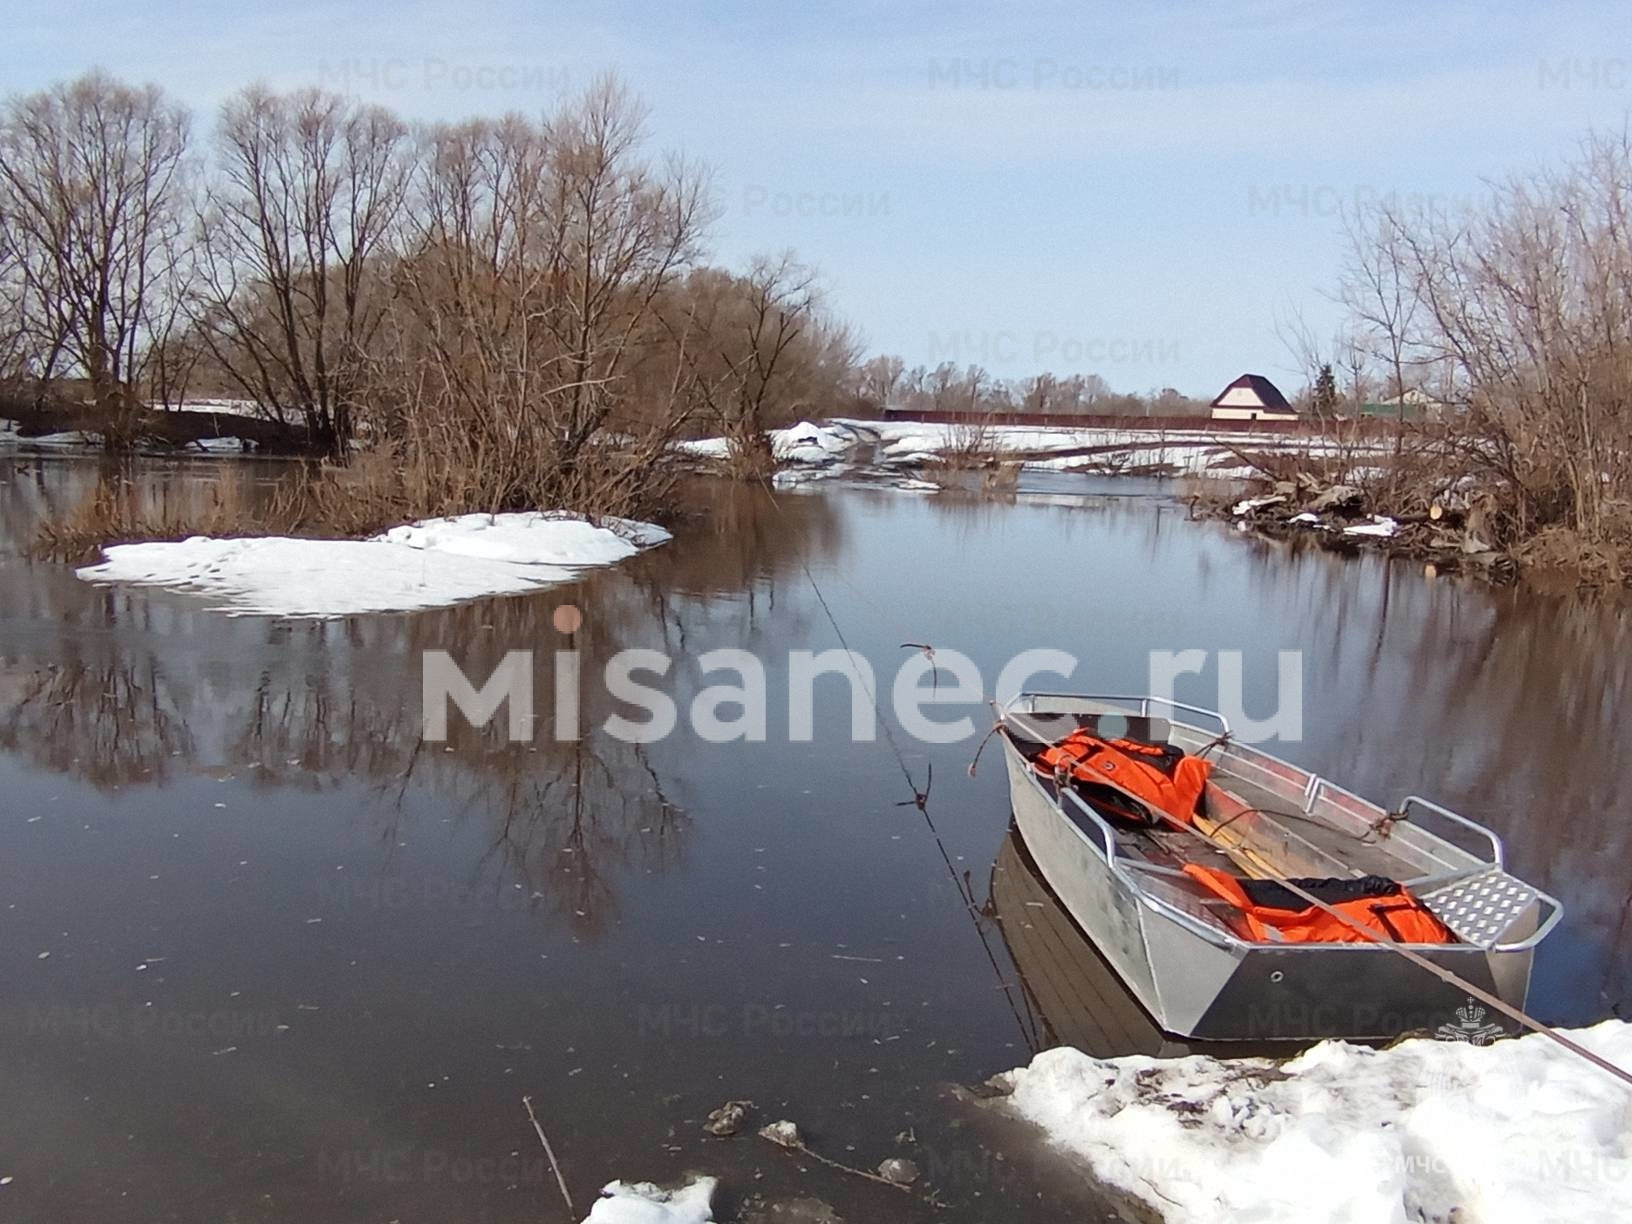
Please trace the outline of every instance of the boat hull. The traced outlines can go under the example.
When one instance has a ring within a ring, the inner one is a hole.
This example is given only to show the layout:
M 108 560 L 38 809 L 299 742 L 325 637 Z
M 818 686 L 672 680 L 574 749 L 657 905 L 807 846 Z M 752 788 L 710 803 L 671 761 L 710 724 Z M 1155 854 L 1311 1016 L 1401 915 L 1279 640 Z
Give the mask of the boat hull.
M 1160 1028 L 1173 1035 L 1200 1040 L 1259 1042 L 1326 1038 L 1387 1039 L 1409 1032 L 1445 1030 L 1446 1035 L 1494 1034 L 1486 1025 L 1497 1017 L 1466 1018 L 1477 1006 L 1462 987 L 1447 983 L 1384 946 L 1358 943 L 1274 946 L 1204 936 L 1191 924 L 1127 886 L 1094 836 L 1069 819 L 1007 736 L 1002 738 L 1016 826 L 1037 868 L 1060 902 Z M 1522 1009 L 1528 988 L 1532 951 L 1495 952 L 1468 945 L 1413 949 L 1469 982 Z

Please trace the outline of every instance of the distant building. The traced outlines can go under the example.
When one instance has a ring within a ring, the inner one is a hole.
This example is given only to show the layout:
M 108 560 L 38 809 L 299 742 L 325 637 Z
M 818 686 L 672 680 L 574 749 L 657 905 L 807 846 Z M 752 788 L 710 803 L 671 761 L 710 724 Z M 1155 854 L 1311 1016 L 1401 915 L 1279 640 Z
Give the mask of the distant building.
M 1299 416 L 1276 386 L 1265 376 L 1249 373 L 1241 376 L 1228 385 L 1211 404 L 1211 418 L 1215 420 L 1299 420 Z
M 1358 415 L 1391 420 L 1418 421 L 1442 421 L 1450 412 L 1450 406 L 1417 388 L 1409 388 L 1397 396 L 1377 401 L 1361 403 Z

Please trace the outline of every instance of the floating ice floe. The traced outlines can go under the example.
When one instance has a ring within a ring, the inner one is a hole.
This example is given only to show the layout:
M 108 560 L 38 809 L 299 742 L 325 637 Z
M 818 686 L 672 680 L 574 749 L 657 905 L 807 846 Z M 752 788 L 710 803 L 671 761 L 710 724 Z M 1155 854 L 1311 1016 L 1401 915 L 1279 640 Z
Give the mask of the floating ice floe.
M 583 1224 L 712 1224 L 711 1201 L 717 1183 L 713 1177 L 698 1177 L 678 1189 L 665 1190 L 649 1183 L 626 1183 L 617 1181 L 607 1184 Z
M 105 548 L 103 562 L 76 571 L 84 581 L 152 586 L 202 596 L 216 609 L 230 614 L 317 618 L 424 609 L 498 595 L 517 594 L 574 580 L 587 569 L 614 564 L 671 538 L 668 531 L 650 524 L 603 517 L 598 524 L 563 514 L 520 512 L 493 515 L 475 514 L 406 524 L 368 540 L 321 540 L 280 537 L 210 538 L 119 545 Z
M 1221 1060 L 1203 1056 L 1166 1060 L 1140 1056 L 1101 1060 L 1072 1049 L 1055 1049 L 999 1079 L 1015 1112 L 1042 1127 L 1054 1145 L 1087 1162 L 1100 1179 L 1147 1202 L 1167 1224 L 1198 1224 L 1249 1219 L 1261 1224 L 1533 1224 L 1632 1219 L 1632 1090 L 1613 1076 L 1538 1034 L 1480 1046 L 1466 1041 L 1415 1039 L 1381 1050 L 1328 1041 L 1283 1064 L 1266 1059 Z M 1612 1020 L 1570 1034 L 1575 1041 L 1619 1067 L 1632 1068 L 1632 1024 Z

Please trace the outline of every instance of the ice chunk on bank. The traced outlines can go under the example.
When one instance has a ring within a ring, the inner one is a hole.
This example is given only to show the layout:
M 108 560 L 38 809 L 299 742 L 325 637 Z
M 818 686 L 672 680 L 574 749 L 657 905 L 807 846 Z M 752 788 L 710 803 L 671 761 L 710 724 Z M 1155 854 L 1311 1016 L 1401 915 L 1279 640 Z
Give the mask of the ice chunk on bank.
M 1389 517 L 1372 515 L 1366 523 L 1347 527 L 1342 530 L 1345 535 L 1390 538 L 1399 530 L 1397 521 Z
M 516 594 L 573 580 L 587 569 L 612 564 L 672 538 L 656 525 L 608 518 L 595 525 L 579 517 L 535 512 L 476 514 L 406 524 L 367 540 L 318 540 L 281 537 L 209 538 L 106 547 L 102 563 L 77 570 L 78 577 L 91 582 L 146 585 L 199 595 L 228 614 L 315 618 L 425 609 L 497 595 Z
M 797 425 L 769 432 L 773 456 L 784 462 L 823 464 L 832 461 L 849 450 L 859 440 L 854 431 L 844 426 L 836 425 L 819 425 L 809 421 L 801 421 Z
M 680 439 L 672 441 L 669 445 L 671 450 L 697 458 L 716 460 L 723 460 L 729 457 L 731 448 L 729 439 L 722 437 L 713 437 L 701 439 Z
M 1003 1077 L 1016 1112 L 1044 1128 L 1055 1145 L 1087 1161 L 1100 1178 L 1150 1203 L 1168 1224 L 1248 1219 L 1264 1224 L 1388 1224 L 1407 1220 L 1491 1224 L 1632 1220 L 1632 1090 L 1606 1072 L 1537 1034 L 1485 1046 L 1417 1038 L 1383 1051 L 1328 1041 L 1281 1065 L 1266 1059 L 1217 1060 L 1203 1055 L 1168 1061 L 1139 1056 L 1101 1061 L 1073 1049 L 1055 1049 Z M 1632 1068 L 1632 1024 L 1613 1020 L 1570 1034 L 1579 1043 L 1618 1066 Z
M 700 1177 L 675 1190 L 664 1190 L 650 1183 L 626 1183 L 616 1180 L 605 1187 L 583 1224 L 712 1224 L 711 1201 L 717 1183 L 713 1177 Z

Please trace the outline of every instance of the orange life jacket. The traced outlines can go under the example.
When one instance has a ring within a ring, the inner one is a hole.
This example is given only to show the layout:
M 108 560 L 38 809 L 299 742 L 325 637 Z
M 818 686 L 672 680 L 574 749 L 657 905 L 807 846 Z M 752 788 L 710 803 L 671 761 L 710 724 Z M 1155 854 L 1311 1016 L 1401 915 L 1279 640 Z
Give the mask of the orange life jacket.
M 1114 786 L 1175 819 L 1188 824 L 1195 814 L 1212 769 L 1211 762 L 1185 753 L 1169 745 L 1157 745 L 1126 739 L 1107 740 L 1080 728 L 1059 743 L 1044 750 L 1037 758 L 1037 767 L 1048 775 L 1064 771 L 1079 781 Z
M 1371 939 L 1318 906 L 1293 909 L 1255 899 L 1248 890 L 1274 891 L 1293 896 L 1269 881 L 1243 880 L 1220 870 L 1187 863 L 1184 872 L 1238 909 L 1251 936 L 1259 942 L 1309 943 L 1394 942 L 1413 944 L 1457 943 L 1455 936 L 1430 910 L 1398 884 L 1391 881 L 1295 881 L 1306 891 L 1319 897 L 1322 883 L 1347 886 L 1346 891 L 1370 891 L 1370 895 L 1341 899 L 1320 898 L 1334 910 L 1364 927 L 1378 938 Z

